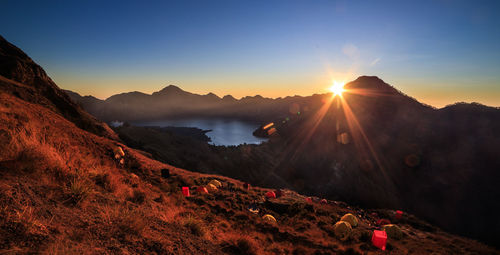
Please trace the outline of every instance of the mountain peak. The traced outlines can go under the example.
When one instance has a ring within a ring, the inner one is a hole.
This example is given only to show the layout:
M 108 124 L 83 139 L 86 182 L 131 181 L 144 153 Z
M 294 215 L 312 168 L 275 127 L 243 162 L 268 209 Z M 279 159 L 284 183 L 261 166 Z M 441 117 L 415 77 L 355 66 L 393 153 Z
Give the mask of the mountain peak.
M 173 85 L 169 85 L 167 86 L 161 90 L 156 93 L 158 93 L 162 94 L 167 93 L 171 93 L 186 92 L 177 86 Z
M 397 93 L 399 93 L 395 88 L 388 84 L 383 81 L 383 80 L 376 76 L 360 76 L 355 80 L 346 84 L 345 87 L 349 89 L 361 89 L 376 90 L 380 92 L 388 93 L 392 94 Z
M 238 101 L 231 95 L 225 95 L 222 99 L 222 100 L 227 101 Z
M 220 99 L 217 95 L 211 92 L 209 92 L 206 96 L 210 97 L 211 98 L 215 98 Z

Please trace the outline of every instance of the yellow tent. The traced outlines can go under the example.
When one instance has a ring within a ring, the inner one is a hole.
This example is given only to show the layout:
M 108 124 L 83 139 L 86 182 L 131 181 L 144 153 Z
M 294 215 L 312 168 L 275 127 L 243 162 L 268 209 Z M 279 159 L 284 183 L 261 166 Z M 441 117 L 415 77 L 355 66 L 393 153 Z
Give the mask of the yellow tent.
M 338 135 L 337 136 L 337 142 L 343 144 L 344 144 L 344 145 L 349 143 L 349 138 L 348 134 L 344 132 L 345 133 L 342 133 Z
M 212 180 L 208 183 L 214 185 L 215 187 L 220 188 L 222 186 L 221 182 L 218 182 L 220 181 L 213 179 L 215 180 Z
M 272 215 L 268 214 L 267 214 L 262 217 L 263 219 L 268 221 L 271 222 L 277 222 L 277 221 Z
M 352 231 L 352 227 L 351 226 L 348 222 L 344 221 L 338 221 L 334 226 L 334 230 L 335 236 L 339 239 L 343 241 L 348 239 Z
M 125 154 L 123 150 L 120 146 L 117 146 L 114 151 L 115 155 L 115 157 L 119 157 L 117 158 L 125 156 Z
M 403 236 L 403 234 L 401 230 L 397 225 L 389 224 L 388 225 L 384 225 L 382 228 L 386 233 L 388 237 L 393 239 L 398 240 L 402 238 Z
M 209 184 L 205 187 L 208 187 L 206 188 L 213 192 L 218 190 L 218 189 L 215 185 L 211 184 Z
M 345 221 L 349 223 L 352 227 L 356 227 L 358 224 L 358 220 L 353 214 L 349 213 L 347 214 L 346 214 L 339 220 L 344 221 Z

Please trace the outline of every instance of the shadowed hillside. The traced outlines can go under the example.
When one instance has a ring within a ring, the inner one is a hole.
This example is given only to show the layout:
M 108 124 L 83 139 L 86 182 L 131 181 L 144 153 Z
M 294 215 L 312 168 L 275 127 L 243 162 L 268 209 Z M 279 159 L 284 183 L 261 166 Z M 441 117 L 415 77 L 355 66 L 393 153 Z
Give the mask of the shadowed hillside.
M 425 218 L 442 227 L 455 232 L 496 243 L 498 235 L 494 230 L 500 227 L 500 221 L 492 221 L 500 206 L 490 197 L 499 197 L 500 193 L 496 183 L 500 176 L 496 170 L 500 168 L 500 160 L 494 156 L 500 144 L 500 140 L 494 131 L 500 129 L 500 110 L 476 104 L 459 104 L 439 109 L 430 108 L 402 94 L 376 77 L 361 77 L 345 86 L 347 90 L 342 99 L 335 98 L 324 112 L 305 113 L 294 123 L 275 126 L 280 142 L 286 150 L 279 157 L 285 158 L 276 169 L 277 174 L 287 180 L 304 180 L 298 184 L 291 184 L 295 189 L 316 194 L 329 194 L 360 205 L 380 207 L 403 208 Z

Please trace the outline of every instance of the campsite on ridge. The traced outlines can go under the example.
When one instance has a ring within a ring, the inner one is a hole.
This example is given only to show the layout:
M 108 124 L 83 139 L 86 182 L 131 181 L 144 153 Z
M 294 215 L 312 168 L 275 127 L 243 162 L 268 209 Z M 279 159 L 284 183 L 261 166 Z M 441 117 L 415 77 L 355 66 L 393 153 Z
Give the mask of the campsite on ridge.
M 158 254 L 257 255 L 500 254 L 500 184 L 500 21 L 498 1 L 345 1 L 341 0 L 191 1 L 63 1 L 3 0 L 0 18 L 0 254 Z
M 92 254 L 122 252 L 167 254 L 191 254 L 201 252 L 205 254 L 270 254 L 283 253 L 306 254 L 315 253 L 360 254 L 364 252 L 378 253 L 387 250 L 397 253 L 424 253 L 440 251 L 444 253 L 497 253 L 496 249 L 472 240 L 449 234 L 409 214 L 399 215 L 396 211 L 384 209 L 364 209 L 338 201 L 304 196 L 288 189 L 272 191 L 225 177 L 191 172 L 150 159 L 152 154 L 127 147 L 107 125 L 93 118 L 85 112 L 57 87 L 44 71 L 20 50 L 0 37 L 0 59 L 4 64 L 0 76 L 1 100 L 0 114 L 2 147 L 0 157 L 1 180 L 0 185 L 0 250 L 27 253 L 45 252 L 52 254 L 85 253 Z M 396 232 L 382 236 L 378 235 L 392 223 L 397 224 Z

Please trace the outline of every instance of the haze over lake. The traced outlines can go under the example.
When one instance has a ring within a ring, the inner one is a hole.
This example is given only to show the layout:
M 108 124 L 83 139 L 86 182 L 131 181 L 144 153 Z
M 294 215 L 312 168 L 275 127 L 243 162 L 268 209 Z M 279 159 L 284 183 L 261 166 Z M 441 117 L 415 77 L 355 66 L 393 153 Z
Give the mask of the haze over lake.
M 153 126 L 166 127 L 170 126 L 175 127 L 195 127 L 204 130 L 212 130 L 206 134 L 211 140 L 210 144 L 227 146 L 245 144 L 259 144 L 268 139 L 253 136 L 253 131 L 258 128 L 261 124 L 246 121 L 225 119 L 183 119 L 179 120 L 144 121 L 133 123 L 134 125 L 141 126 Z

